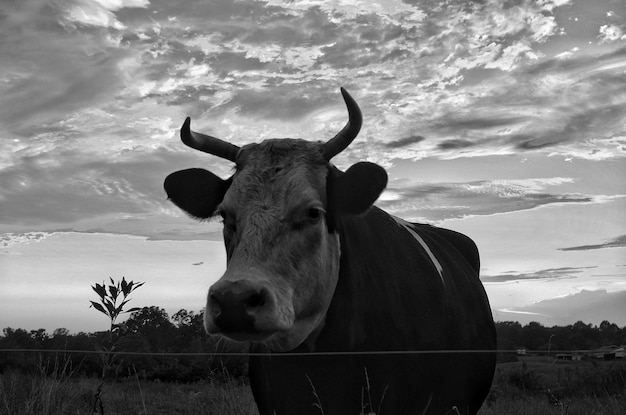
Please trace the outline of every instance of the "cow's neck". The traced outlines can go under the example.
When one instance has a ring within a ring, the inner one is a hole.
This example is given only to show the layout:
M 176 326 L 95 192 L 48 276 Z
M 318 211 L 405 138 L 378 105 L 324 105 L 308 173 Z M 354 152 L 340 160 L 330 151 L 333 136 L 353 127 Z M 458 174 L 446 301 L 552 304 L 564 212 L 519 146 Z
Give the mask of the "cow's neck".
M 384 289 L 384 281 L 376 277 L 379 273 L 374 269 L 367 269 L 366 263 L 372 264 L 379 262 L 371 259 L 376 253 L 380 237 L 385 237 L 381 233 L 381 221 L 391 220 L 390 215 L 373 206 L 366 214 L 338 219 L 336 231 L 340 234 L 341 253 L 339 278 L 333 298 L 325 317 L 323 324 L 318 327 L 305 342 L 308 350 L 326 350 L 329 344 L 339 351 L 354 350 L 355 346 L 365 341 L 366 329 L 362 324 L 362 316 L 358 316 L 368 304 L 372 304 L 378 291 Z
M 385 347 L 387 337 L 391 335 L 399 336 L 396 347 L 403 348 L 405 339 L 418 337 L 425 347 L 445 335 L 436 325 L 433 316 L 445 317 L 444 285 L 429 256 L 412 254 L 416 251 L 411 244 L 416 244 L 414 237 L 404 226 L 400 226 L 393 216 L 373 206 L 363 215 L 338 218 L 337 231 L 340 235 L 341 247 L 340 271 L 336 289 L 325 319 L 325 325 L 315 337 L 314 346 L 317 351 L 334 350 L 338 351 L 379 350 Z M 416 315 L 410 313 L 396 313 L 396 309 L 409 309 L 416 304 L 423 304 L 422 314 Z M 432 272 L 415 272 L 432 267 Z M 412 330 L 412 334 L 400 335 L 407 330 Z

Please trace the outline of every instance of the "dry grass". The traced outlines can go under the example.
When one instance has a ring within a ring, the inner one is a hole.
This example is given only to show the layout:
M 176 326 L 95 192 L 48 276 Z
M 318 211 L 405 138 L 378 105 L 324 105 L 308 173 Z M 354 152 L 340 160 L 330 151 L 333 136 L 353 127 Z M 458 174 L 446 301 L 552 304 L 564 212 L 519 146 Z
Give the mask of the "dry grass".
M 538 363 L 526 366 L 503 365 L 499 367 L 492 393 L 478 415 L 621 415 L 626 413 L 626 381 L 614 375 L 623 373 L 620 367 L 604 365 L 589 368 L 582 365 L 543 365 Z M 103 387 L 102 401 L 105 414 L 187 415 L 196 414 L 243 415 L 258 415 L 248 384 L 224 374 L 225 382 L 201 382 L 190 384 L 179 384 L 141 380 L 136 375 L 122 381 L 106 382 Z M 38 373 L 30 375 L 15 373 L 0 373 L 0 415 L 30 415 L 91 414 L 94 404 L 94 395 L 101 380 L 78 377 L 65 362 L 41 362 Z M 368 391 L 363 390 L 364 411 L 370 415 L 377 409 L 375 403 L 369 402 Z M 592 392 L 590 382 L 604 380 L 612 375 L 616 380 Z M 560 385 L 574 386 L 569 393 L 559 395 L 556 388 Z M 584 391 L 578 388 L 583 381 L 588 389 Z M 320 405 L 320 415 L 324 411 Z
M 553 404 L 547 398 L 538 396 L 521 399 L 500 399 L 497 403 L 487 404 L 479 411 L 478 415 L 531 415 L 535 414 L 556 415 L 623 415 L 626 411 L 626 403 L 623 398 L 613 397 L 608 396 L 602 397 L 585 397 L 575 398 L 567 401 L 566 405 Z
M 498 365 L 492 390 L 478 415 L 528 415 L 532 414 L 575 415 L 626 415 L 626 361 L 601 362 L 595 361 L 569 362 L 557 362 L 552 359 L 543 357 L 530 357 L 516 363 Z
M 202 382 L 191 384 L 179 384 L 141 380 L 136 376 L 122 381 L 105 382 L 102 386 L 101 400 L 103 412 L 97 411 L 109 415 L 135 414 L 166 415 L 204 414 L 225 415 L 257 415 L 256 409 L 249 387 L 241 381 L 225 376 L 226 382 L 215 383 L 209 382 Z M 0 374 L 0 415 L 31 415 L 92 414 L 98 388 L 102 383 L 98 378 L 79 378 L 67 367 L 60 366 L 52 369 L 40 369 L 39 373 L 30 375 L 14 372 Z

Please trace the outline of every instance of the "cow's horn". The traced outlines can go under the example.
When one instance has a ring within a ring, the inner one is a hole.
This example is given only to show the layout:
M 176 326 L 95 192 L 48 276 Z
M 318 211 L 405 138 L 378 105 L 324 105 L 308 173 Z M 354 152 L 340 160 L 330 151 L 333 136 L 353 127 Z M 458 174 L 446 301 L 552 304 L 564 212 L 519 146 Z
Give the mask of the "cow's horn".
M 235 162 L 240 149 L 239 147 L 235 145 L 211 136 L 191 131 L 190 126 L 190 117 L 187 117 L 180 131 L 182 141 L 188 146 L 201 151 Z
M 342 151 L 352 142 L 359 132 L 362 124 L 362 115 L 357 103 L 342 86 L 341 92 L 347 107 L 349 115 L 349 120 L 343 129 L 334 137 L 324 144 L 323 149 L 324 159 L 329 160 Z

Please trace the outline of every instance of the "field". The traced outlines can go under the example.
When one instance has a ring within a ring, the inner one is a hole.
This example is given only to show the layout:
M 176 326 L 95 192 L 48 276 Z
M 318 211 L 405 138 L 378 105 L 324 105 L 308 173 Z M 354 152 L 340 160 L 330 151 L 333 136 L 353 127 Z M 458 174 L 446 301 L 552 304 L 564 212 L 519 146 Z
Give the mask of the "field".
M 541 357 L 523 357 L 519 362 L 499 364 L 490 394 L 478 415 L 529 415 L 533 414 L 586 415 L 626 415 L 626 361 L 622 360 L 606 361 L 557 361 L 553 358 Z
M 499 364 L 491 392 L 479 415 L 533 415 L 537 414 L 574 415 L 622 415 L 626 413 L 626 360 L 565 362 L 543 357 L 524 357 L 518 362 Z M 181 384 L 142 380 L 136 375 L 119 381 L 111 381 L 104 384 L 101 396 L 102 407 L 96 405 L 98 410 L 104 409 L 104 414 L 180 414 L 253 415 L 257 413 L 248 387 L 243 380 L 227 377 L 225 381 Z M 101 380 L 78 377 L 68 368 L 58 363 L 41 369 L 39 373 L 27 375 L 14 372 L 0 374 L 0 415 L 40 414 L 91 414 L 97 401 L 96 394 Z

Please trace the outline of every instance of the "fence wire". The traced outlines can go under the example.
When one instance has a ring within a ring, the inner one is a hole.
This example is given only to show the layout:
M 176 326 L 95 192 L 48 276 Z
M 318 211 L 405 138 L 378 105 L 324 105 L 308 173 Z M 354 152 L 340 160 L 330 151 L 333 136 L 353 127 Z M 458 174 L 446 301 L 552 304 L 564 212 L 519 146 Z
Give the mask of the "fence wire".
M 410 350 L 406 351 L 402 350 L 380 351 L 335 351 L 313 352 L 196 352 L 144 352 L 116 351 L 44 349 L 0 349 L 0 353 L 55 353 L 60 354 L 64 353 L 69 354 L 107 354 L 137 356 L 188 356 L 192 357 L 197 356 L 232 357 L 238 356 L 245 357 L 276 357 L 331 356 L 387 355 L 423 355 L 446 354 L 484 354 L 491 353 L 514 354 L 519 354 L 519 350 L 478 350 L 474 349 L 468 350 Z M 549 355 L 568 354 L 602 353 L 598 351 L 588 350 L 569 350 L 549 351 L 531 350 L 525 349 L 525 354 Z

